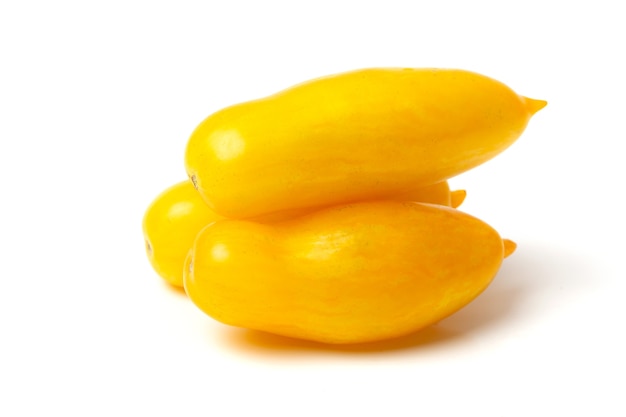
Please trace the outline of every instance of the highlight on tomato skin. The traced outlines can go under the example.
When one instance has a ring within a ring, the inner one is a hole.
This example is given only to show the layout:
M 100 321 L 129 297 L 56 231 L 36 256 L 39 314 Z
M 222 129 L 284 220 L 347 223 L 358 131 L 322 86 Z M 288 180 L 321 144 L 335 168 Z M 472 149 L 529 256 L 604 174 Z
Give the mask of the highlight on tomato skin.
M 476 218 L 452 208 L 429 204 L 391 201 L 374 201 L 332 207 L 273 224 L 228 219 L 217 222 L 203 229 L 196 239 L 185 279 L 185 289 L 192 302 L 208 315 L 225 324 L 259 330 L 284 336 L 333 344 L 360 343 L 383 340 L 415 332 L 452 314 L 468 304 L 485 289 L 496 275 L 510 245 L 489 225 Z

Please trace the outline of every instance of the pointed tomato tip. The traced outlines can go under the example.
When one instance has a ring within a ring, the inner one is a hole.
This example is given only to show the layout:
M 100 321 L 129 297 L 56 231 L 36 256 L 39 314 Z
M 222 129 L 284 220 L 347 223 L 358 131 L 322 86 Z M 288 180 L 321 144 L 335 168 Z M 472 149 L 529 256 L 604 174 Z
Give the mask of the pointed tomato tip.
M 523 97 L 524 102 L 527 109 L 531 116 L 535 114 L 537 112 L 542 109 L 548 104 L 547 101 L 543 100 L 533 99 L 527 97 Z
M 450 193 L 451 201 L 451 206 L 452 208 L 456 208 L 460 206 L 462 204 L 466 197 L 466 190 L 455 190 Z
M 508 239 L 503 239 L 504 253 L 503 259 L 509 256 L 515 251 L 517 247 L 516 243 Z

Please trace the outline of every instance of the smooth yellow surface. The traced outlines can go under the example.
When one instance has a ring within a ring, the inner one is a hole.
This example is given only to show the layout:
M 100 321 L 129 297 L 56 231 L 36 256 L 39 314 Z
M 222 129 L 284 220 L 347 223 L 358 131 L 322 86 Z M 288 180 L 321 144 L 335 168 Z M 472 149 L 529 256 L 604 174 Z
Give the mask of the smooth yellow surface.
M 207 206 L 189 180 L 179 183 L 169 188 L 159 195 L 149 207 L 144 217 L 143 226 L 144 236 L 147 254 L 155 271 L 171 284 L 179 287 L 183 287 L 183 272 L 185 259 L 198 232 L 210 223 L 225 218 L 218 215 Z M 408 200 L 457 207 L 462 201 L 465 194 L 465 190 L 450 191 L 448 183 L 444 181 L 430 186 L 413 190 L 402 197 Z M 303 209 L 295 211 L 274 213 L 255 218 L 257 222 L 270 223 L 296 217 L 312 211 L 312 209 Z
M 147 255 L 155 271 L 169 283 L 179 287 L 183 287 L 183 265 L 187 254 L 192 246 L 198 231 L 210 223 L 223 218 L 212 211 L 206 204 L 194 188 L 190 181 L 184 181 L 173 186 L 164 191 L 151 203 L 144 216 L 142 225 Z
M 505 253 L 513 250 L 511 243 L 505 243 L 494 229 L 483 222 L 457 210 L 438 205 L 387 201 L 376 201 L 328 208 L 290 220 L 269 224 L 240 220 L 223 220 L 204 228 L 197 237 L 186 267 L 185 289 L 193 302 L 207 314 L 224 323 L 292 337 L 330 343 L 354 343 L 381 340 L 407 334 L 436 322 L 460 309 L 485 289 L 497 273 Z
M 394 198 L 412 189 L 428 186 L 461 173 L 490 159 L 511 145 L 522 133 L 532 115 L 547 103 L 522 97 L 500 82 L 469 71 L 433 69 L 366 69 L 313 80 L 266 98 L 231 106 L 211 115 L 198 126 L 189 139 L 186 151 L 186 166 L 188 174 L 209 205 L 220 215 L 236 218 L 249 218 L 278 211 L 327 206 L 348 202 Z

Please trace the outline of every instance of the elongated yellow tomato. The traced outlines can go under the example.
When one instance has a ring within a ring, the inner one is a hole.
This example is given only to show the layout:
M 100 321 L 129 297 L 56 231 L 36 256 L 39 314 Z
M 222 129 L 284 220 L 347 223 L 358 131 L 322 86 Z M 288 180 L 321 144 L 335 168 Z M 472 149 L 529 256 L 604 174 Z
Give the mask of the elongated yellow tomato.
M 182 287 L 185 257 L 192 246 L 194 240 L 199 231 L 210 223 L 215 221 L 224 219 L 208 207 L 189 180 L 179 183 L 169 188 L 159 195 L 149 207 L 144 217 L 143 228 L 146 250 L 148 256 L 155 271 L 172 285 Z M 465 195 L 465 190 L 450 191 L 448 183 L 444 181 L 430 186 L 413 190 L 402 196 L 407 200 L 457 207 L 462 202 Z M 286 212 L 273 213 L 253 219 L 259 222 L 270 223 L 279 221 L 305 214 L 313 210 L 309 208 Z
M 333 207 L 274 224 L 264 224 L 243 220 L 223 220 L 206 227 L 198 236 L 193 247 L 185 280 L 185 288 L 192 301 L 207 314 L 224 323 L 292 337 L 330 343 L 355 343 L 381 340 L 407 334 L 436 322 L 460 309 L 485 289 L 497 273 L 503 258 L 515 249 L 513 242 L 502 240 L 496 231 L 482 221 L 454 209 L 430 204 L 384 201 L 376 201 Z
M 155 271 L 170 284 L 181 287 L 183 286 L 183 264 L 196 236 L 201 229 L 212 222 L 223 219 L 209 208 L 194 188 L 190 181 L 184 181 L 173 186 L 164 191 L 151 203 L 144 216 L 142 225 L 147 255 Z
M 366 200 L 389 199 L 413 189 L 440 182 L 487 161 L 511 145 L 522 133 L 532 115 L 547 103 L 522 97 L 500 82 L 475 73 L 459 70 L 419 69 L 366 69 L 313 80 L 266 98 L 228 107 L 208 117 L 195 130 L 188 141 L 185 158 L 187 173 L 209 205 L 219 214 L 234 218 L 250 218 L 266 213 L 309 207 L 319 207 Z

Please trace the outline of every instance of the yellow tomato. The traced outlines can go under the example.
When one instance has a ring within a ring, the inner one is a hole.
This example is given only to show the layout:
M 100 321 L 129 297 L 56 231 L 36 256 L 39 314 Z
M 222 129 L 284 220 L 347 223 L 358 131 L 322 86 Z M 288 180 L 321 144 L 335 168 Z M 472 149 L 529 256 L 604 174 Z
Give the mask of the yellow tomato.
M 235 218 L 249 218 L 280 211 L 327 206 L 350 202 L 381 199 L 394 199 L 410 190 L 438 183 L 489 160 L 511 145 L 522 133 L 532 115 L 547 103 L 522 97 L 500 82 L 475 73 L 459 70 L 419 69 L 366 69 L 313 80 L 266 98 L 228 107 L 208 117 L 195 130 L 189 140 L 185 155 L 187 172 L 207 203 L 220 215 Z
M 184 181 L 169 188 L 162 193 L 151 203 L 143 218 L 143 229 L 146 251 L 152 266 L 157 273 L 169 283 L 179 287 L 183 287 L 183 266 L 185 258 L 199 230 L 212 222 L 223 218 L 212 211 L 205 203 L 189 181 Z
M 289 220 L 268 224 L 242 220 L 222 220 L 203 229 L 196 239 L 187 266 L 185 288 L 191 300 L 208 315 L 226 324 L 265 331 L 281 335 L 329 343 L 355 343 L 381 340 L 407 334 L 436 322 L 462 308 L 485 289 L 497 273 L 503 258 L 514 250 L 513 242 L 502 240 L 495 230 L 480 220 L 448 207 L 419 203 L 377 201 L 327 208 Z

